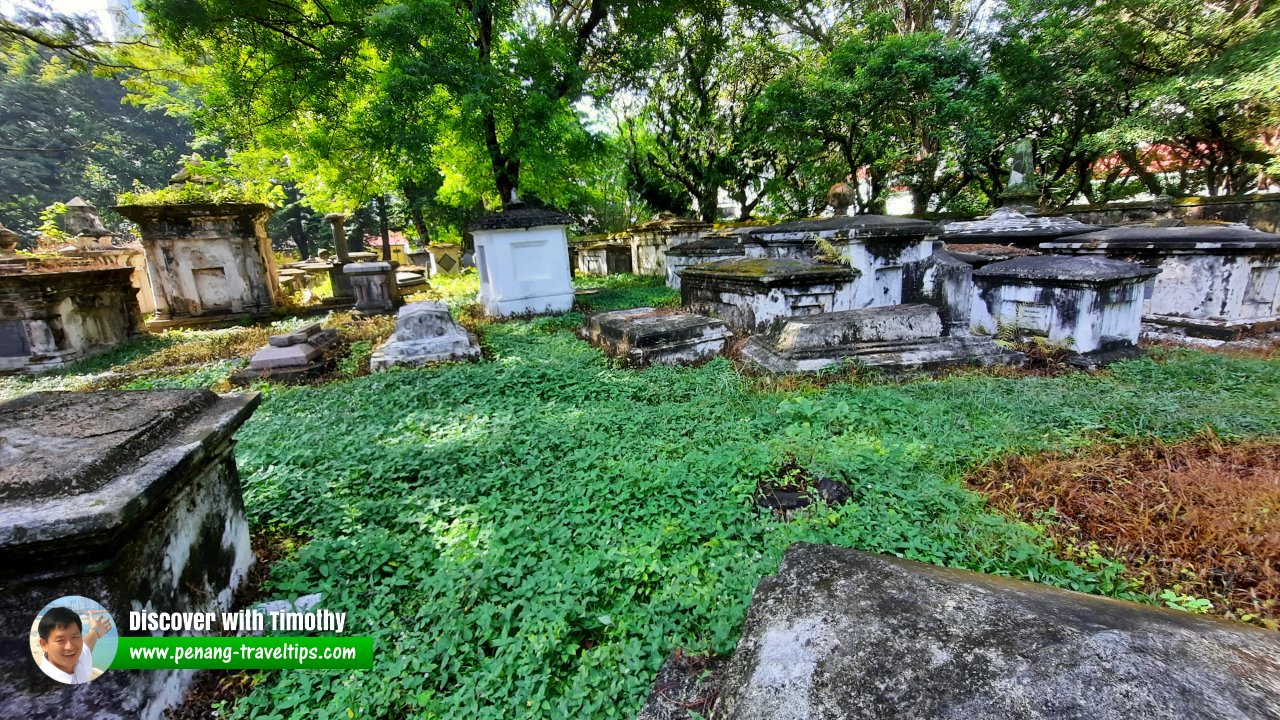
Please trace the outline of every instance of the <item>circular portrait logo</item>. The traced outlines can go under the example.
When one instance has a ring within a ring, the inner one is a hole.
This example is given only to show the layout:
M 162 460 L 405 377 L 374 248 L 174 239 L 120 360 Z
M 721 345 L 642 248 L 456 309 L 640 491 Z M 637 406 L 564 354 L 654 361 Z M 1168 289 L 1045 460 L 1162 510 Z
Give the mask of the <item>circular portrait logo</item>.
M 69 684 L 86 683 L 96 678 L 111 666 L 118 646 L 118 635 L 110 613 L 98 602 L 82 596 L 64 596 L 46 605 L 35 618 L 30 633 L 30 642 L 33 658 L 42 671 L 54 680 Z

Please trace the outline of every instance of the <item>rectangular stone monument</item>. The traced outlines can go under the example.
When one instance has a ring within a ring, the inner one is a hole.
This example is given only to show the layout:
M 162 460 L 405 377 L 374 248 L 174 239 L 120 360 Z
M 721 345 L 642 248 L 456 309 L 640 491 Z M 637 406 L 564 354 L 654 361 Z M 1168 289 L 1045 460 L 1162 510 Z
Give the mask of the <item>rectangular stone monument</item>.
M 655 363 L 662 364 L 692 363 L 704 360 L 722 352 L 733 334 L 722 321 L 677 311 L 643 307 L 589 315 L 578 335 L 607 353 L 633 366 L 642 366 Z
M 280 294 L 273 253 L 265 224 L 273 211 L 267 205 L 226 203 L 222 204 L 157 205 L 118 206 L 113 209 L 138 224 L 147 256 L 147 266 L 156 305 L 157 319 L 148 323 L 153 329 L 226 323 L 238 316 L 266 317 L 270 315 Z
M 392 312 L 400 303 L 395 274 L 390 264 L 383 262 L 354 262 L 344 266 L 343 271 L 351 286 L 355 299 L 355 311 L 367 314 L 382 314 Z
M 680 273 L 682 305 L 692 312 L 720 319 L 735 331 L 749 333 L 761 331 L 777 318 L 807 315 L 853 309 L 860 277 L 857 271 L 846 266 L 792 258 L 736 258 L 687 267 Z
M 119 634 L 126 636 L 129 611 L 218 612 L 231 609 L 233 595 L 254 562 L 234 454 L 233 433 L 248 419 L 260 400 L 257 394 L 216 395 L 204 390 L 159 390 L 155 391 L 30 394 L 0 405 L 0 626 L 0 717 L 30 720 L 162 720 L 164 711 L 178 703 L 192 679 L 191 670 L 109 671 L 86 685 L 64 685 L 43 674 L 32 658 L 27 639 L 37 612 L 53 599 L 74 594 L 97 600 L 112 614 Z
M 136 289 L 131 283 L 133 269 L 126 267 L 91 267 L 52 271 L 37 271 L 0 274 L 0 371 L 41 372 L 62 367 L 78 360 L 102 353 L 138 335 L 142 329 Z
M 1202 337 L 1229 339 L 1280 328 L 1280 236 L 1242 227 L 1207 224 L 1176 227 L 1122 226 L 1043 244 L 1041 248 L 1060 255 L 1097 256 L 1136 262 L 1161 270 L 1159 275 L 1149 280 L 1145 289 L 1144 320 L 1160 327 Z
M 561 313 L 569 311 L 573 306 L 574 296 L 569 263 L 566 229 L 572 222 L 571 217 L 555 211 L 529 207 L 517 202 L 480 218 L 469 229 L 475 241 L 476 262 L 480 277 L 479 301 L 488 315 L 501 317 Z
M 1098 257 L 1035 256 L 1019 258 L 991 264 L 973 272 L 975 291 L 972 307 L 971 328 L 981 334 L 1010 334 L 1022 341 L 1038 338 L 1073 351 L 1072 363 L 1090 366 L 1135 356 L 1141 327 L 1143 283 L 1161 271 L 1130 263 Z
M 446 305 L 440 302 L 418 302 L 408 304 L 400 308 L 395 332 L 391 338 L 374 352 L 370 359 L 370 370 L 377 372 L 396 366 L 418 366 L 431 363 L 454 360 L 472 360 L 481 358 L 481 351 L 477 338 L 456 323 L 452 318 Z

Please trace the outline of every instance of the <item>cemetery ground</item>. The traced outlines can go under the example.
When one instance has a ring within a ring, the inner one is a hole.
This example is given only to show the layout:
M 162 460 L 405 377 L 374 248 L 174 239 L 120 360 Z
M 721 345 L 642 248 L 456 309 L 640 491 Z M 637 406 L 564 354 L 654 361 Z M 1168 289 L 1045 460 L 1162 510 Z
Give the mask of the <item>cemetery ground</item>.
M 474 309 L 475 276 L 434 282 L 432 294 L 481 337 L 486 360 L 368 375 L 367 356 L 395 326 L 391 317 L 355 321 L 339 313 L 322 318 L 342 332 L 343 354 L 330 374 L 307 386 L 258 385 L 266 400 L 236 438 L 246 505 L 259 542 L 286 541 L 261 590 L 264 598 L 323 593 L 323 607 L 347 612 L 352 633 L 375 637 L 375 666 L 371 671 L 260 673 L 238 676 L 220 718 L 633 717 L 665 657 L 677 650 L 690 659 L 732 651 L 753 589 L 795 541 L 827 543 L 1212 614 L 1275 628 L 1280 608 L 1280 361 L 1267 356 L 1162 347 L 1099 372 L 972 371 L 892 383 L 846 370 L 804 378 L 769 379 L 719 357 L 698 367 L 620 368 L 575 335 L 582 313 L 505 322 L 487 321 Z M 311 317 L 225 330 L 169 331 L 47 376 L 0 378 L 0 398 L 43 389 L 207 387 L 226 392 L 228 379 L 271 334 L 315 320 Z M 617 276 L 578 282 L 581 311 L 678 304 L 678 295 L 655 280 Z M 834 479 L 851 490 L 845 504 L 811 506 L 782 519 L 756 505 L 762 486 Z

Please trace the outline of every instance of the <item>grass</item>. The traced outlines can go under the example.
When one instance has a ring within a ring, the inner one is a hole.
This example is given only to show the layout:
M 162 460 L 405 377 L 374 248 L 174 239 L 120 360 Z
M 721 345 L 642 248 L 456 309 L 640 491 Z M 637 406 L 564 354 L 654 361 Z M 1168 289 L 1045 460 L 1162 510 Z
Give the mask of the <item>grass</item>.
M 296 554 L 278 561 L 267 587 L 271 595 L 289 597 L 322 591 L 326 609 L 347 612 L 349 633 L 376 638 L 373 671 L 260 673 L 251 693 L 223 712 L 230 718 L 386 718 L 633 717 L 664 657 L 679 648 L 687 655 L 731 652 L 754 586 L 796 541 L 829 543 L 1155 603 L 1121 565 L 1096 550 L 1071 556 L 1041 528 L 1000 511 L 961 483 L 967 472 L 1009 454 L 1064 453 L 1098 444 L 1185 440 L 1208 427 L 1224 439 L 1280 435 L 1280 362 L 1179 349 L 1115 366 L 1110 372 L 1019 378 L 977 372 L 889 385 L 839 377 L 823 383 L 772 384 L 744 377 L 724 358 L 693 368 L 620 369 L 571 333 L 581 314 L 505 322 L 482 321 L 474 312 L 474 281 L 465 277 L 432 290 L 483 334 L 488 361 L 356 377 L 315 387 L 264 386 L 265 402 L 236 437 L 247 510 L 256 529 L 312 538 Z M 783 523 L 753 505 L 757 486 L 799 468 L 805 476 L 836 479 L 852 489 L 853 499 L 840 507 L 812 506 Z M 581 311 L 673 303 L 675 297 L 654 279 L 580 280 L 598 292 L 578 298 Z

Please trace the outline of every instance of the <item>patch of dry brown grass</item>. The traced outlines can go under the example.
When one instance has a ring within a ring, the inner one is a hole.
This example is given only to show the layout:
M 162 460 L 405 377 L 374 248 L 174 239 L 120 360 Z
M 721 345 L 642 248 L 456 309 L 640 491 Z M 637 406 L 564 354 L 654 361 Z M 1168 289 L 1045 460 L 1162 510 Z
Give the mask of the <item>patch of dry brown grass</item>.
M 1157 593 L 1166 588 L 1212 600 L 1217 614 L 1276 628 L 1280 622 L 1280 443 L 1265 440 L 1227 446 L 1210 433 L 1173 446 L 1158 441 L 1135 447 L 1100 446 L 1079 455 L 1008 456 L 971 473 L 966 482 L 997 506 L 1030 522 L 1045 522 L 1046 531 L 1067 548 L 1084 552 L 1093 543 L 1140 575 L 1146 592 Z

